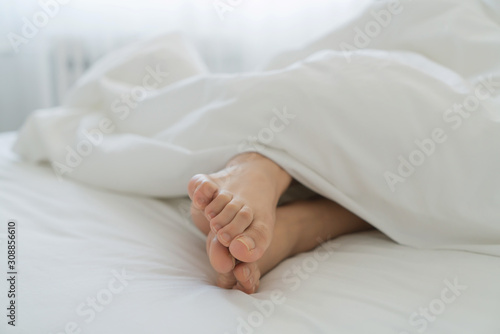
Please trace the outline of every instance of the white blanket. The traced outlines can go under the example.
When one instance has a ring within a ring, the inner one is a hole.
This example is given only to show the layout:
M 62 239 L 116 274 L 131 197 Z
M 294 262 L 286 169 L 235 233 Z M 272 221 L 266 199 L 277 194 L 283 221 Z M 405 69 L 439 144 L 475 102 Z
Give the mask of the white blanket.
M 137 44 L 107 56 L 80 80 L 62 108 L 35 111 L 22 130 L 15 150 L 29 161 L 49 161 L 60 178 L 70 178 L 109 189 L 144 195 L 168 197 L 185 195 L 187 182 L 193 174 L 217 171 L 233 156 L 244 151 L 258 151 L 277 162 L 302 184 L 348 208 L 400 243 L 420 247 L 459 249 L 500 255 L 500 122 L 500 18 L 493 5 L 477 0 L 426 0 L 422 1 L 378 1 L 363 14 L 321 40 L 295 53 L 283 56 L 270 68 L 262 72 L 230 75 L 209 73 L 194 50 L 178 36 L 167 36 Z
M 327 242 L 317 249 L 286 260 L 262 278 L 259 293 L 247 295 L 237 290 L 220 289 L 214 285 L 216 276 L 208 260 L 205 249 L 205 238 L 188 219 L 189 203 L 188 198 L 160 200 L 105 191 L 67 180 L 60 183 L 48 166 L 33 166 L 19 161 L 8 149 L 15 138 L 15 134 L 0 134 L 0 272 L 7 273 L 6 240 L 7 222 L 12 219 L 17 221 L 19 262 L 16 327 L 8 326 L 5 308 L 0 323 L 0 333 L 5 334 L 171 334 L 274 334 L 278 333 L 297 334 L 311 333 L 338 334 L 500 334 L 498 315 L 500 307 L 500 258 L 460 251 L 422 250 L 395 244 L 380 232 L 374 231 L 349 235 Z M 3 276 L 0 282 L 0 304 L 8 303 L 7 282 Z

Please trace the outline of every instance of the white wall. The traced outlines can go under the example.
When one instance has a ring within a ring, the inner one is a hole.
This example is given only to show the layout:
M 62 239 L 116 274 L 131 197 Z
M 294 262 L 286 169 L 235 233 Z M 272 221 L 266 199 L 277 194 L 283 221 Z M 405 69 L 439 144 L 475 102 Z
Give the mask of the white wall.
M 101 55 L 126 43 L 165 31 L 181 31 L 193 40 L 203 55 L 210 68 L 214 71 L 232 72 L 256 69 L 277 53 L 285 49 L 296 48 L 307 41 L 320 36 L 336 24 L 351 15 L 361 0 L 164 0 L 24 0 L 20 1 L 0 0 L 0 81 L 0 131 L 16 130 L 32 110 L 57 105 L 68 86 L 81 72 L 77 69 L 74 76 L 63 81 L 58 74 L 61 49 L 65 52 L 78 52 L 78 48 L 84 48 L 89 56 L 89 62 L 93 62 Z M 32 35 L 15 50 L 15 43 L 10 42 L 13 33 L 22 36 Z M 29 29 L 26 19 L 33 23 L 35 19 L 40 20 L 38 32 Z M 216 11 L 215 4 L 228 10 L 221 17 L 222 11 Z M 44 13 L 52 14 L 48 19 L 44 25 Z

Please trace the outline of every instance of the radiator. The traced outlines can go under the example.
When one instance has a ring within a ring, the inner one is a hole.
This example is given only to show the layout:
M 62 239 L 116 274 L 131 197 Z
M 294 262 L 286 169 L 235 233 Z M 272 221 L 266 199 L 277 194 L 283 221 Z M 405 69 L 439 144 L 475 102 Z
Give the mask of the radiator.
M 90 52 L 90 47 L 80 39 L 61 39 L 50 43 L 49 60 L 49 67 L 52 79 L 51 95 L 52 105 L 59 105 L 64 99 L 69 90 L 73 85 L 84 73 L 87 68 L 98 58 Z

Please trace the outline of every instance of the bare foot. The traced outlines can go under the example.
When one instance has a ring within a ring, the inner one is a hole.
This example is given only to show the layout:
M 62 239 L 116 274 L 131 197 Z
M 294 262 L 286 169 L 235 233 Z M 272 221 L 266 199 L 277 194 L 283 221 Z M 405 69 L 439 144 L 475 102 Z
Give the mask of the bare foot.
M 191 180 L 188 187 L 189 195 L 192 201 L 192 218 L 196 225 L 206 233 L 210 230 L 214 235 L 209 234 L 209 238 L 216 238 L 219 242 L 209 246 L 209 254 L 212 266 L 220 273 L 230 272 L 234 268 L 235 262 L 228 253 L 242 262 L 254 262 L 261 258 L 271 242 L 275 219 L 276 208 L 279 198 L 288 187 L 291 181 L 290 175 L 268 158 L 256 153 L 246 153 L 236 157 L 229 162 L 226 168 L 216 173 L 208 175 L 195 175 Z M 229 247 L 229 252 L 221 247 Z
M 217 285 L 224 288 L 234 288 L 249 294 L 256 292 L 259 286 L 260 278 L 284 260 L 297 254 L 312 250 L 322 242 L 346 234 L 374 228 L 349 211 L 332 201 L 322 198 L 306 201 L 299 201 L 277 208 L 276 213 L 276 222 L 272 241 L 268 249 L 262 258 L 255 262 L 249 263 L 237 263 L 233 271 L 218 275 Z M 229 252 L 216 240 L 214 233 L 210 232 L 211 237 L 207 238 L 207 251 L 210 257 L 212 251 L 212 257 L 230 256 Z

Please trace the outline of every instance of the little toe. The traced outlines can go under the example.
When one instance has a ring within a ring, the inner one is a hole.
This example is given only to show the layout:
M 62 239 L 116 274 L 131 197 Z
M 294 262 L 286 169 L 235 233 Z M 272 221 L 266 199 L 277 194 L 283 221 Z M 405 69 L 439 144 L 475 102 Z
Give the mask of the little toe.
M 188 194 L 191 200 L 193 200 L 195 190 L 196 190 L 202 181 L 203 180 L 205 179 L 205 175 L 201 174 L 195 174 L 190 180 L 188 184 Z
M 230 273 L 220 274 L 218 276 L 216 285 L 221 288 L 227 289 L 231 289 L 232 288 L 236 285 L 237 281 L 233 273 L 229 272 Z
M 229 253 L 228 248 L 223 246 L 217 239 L 217 238 L 213 232 L 210 232 L 207 237 L 207 251 L 209 258 L 211 264 L 215 271 L 219 273 L 223 274 L 231 272 L 234 268 L 236 262 L 233 256 Z
M 191 203 L 190 211 L 192 220 L 195 225 L 207 236 L 210 231 L 210 224 L 208 220 L 206 218 L 203 212 L 199 210 L 192 204 Z
M 229 247 L 230 244 L 234 237 L 242 233 L 249 227 L 252 222 L 253 218 L 253 211 L 247 206 L 243 206 L 238 212 L 235 216 L 233 220 L 228 224 L 217 231 L 217 235 L 218 239 L 224 246 Z
M 204 175 L 195 175 L 192 180 L 193 180 L 194 184 L 192 187 L 196 186 L 195 190 L 192 193 L 191 198 L 194 204 L 197 209 L 204 210 L 209 203 L 211 202 L 218 190 L 218 185 L 208 177 Z M 189 188 L 187 192 L 190 192 Z
M 255 292 L 259 282 L 261 274 L 257 265 L 254 261 L 253 263 L 241 263 L 234 268 L 233 272 L 234 276 L 237 281 L 236 288 L 246 293 L 251 293 Z
M 264 253 L 269 246 L 272 238 L 272 226 L 256 219 L 254 219 L 251 225 L 241 234 L 235 237 L 231 242 L 229 248 L 231 254 L 237 259 L 243 262 L 254 262 L 261 258 Z
M 210 203 L 210 204 L 206 206 L 205 211 L 204 211 L 207 219 L 210 220 L 220 214 L 227 204 L 230 203 L 233 198 L 233 196 L 230 192 L 224 191 L 220 191 L 216 196 Z

